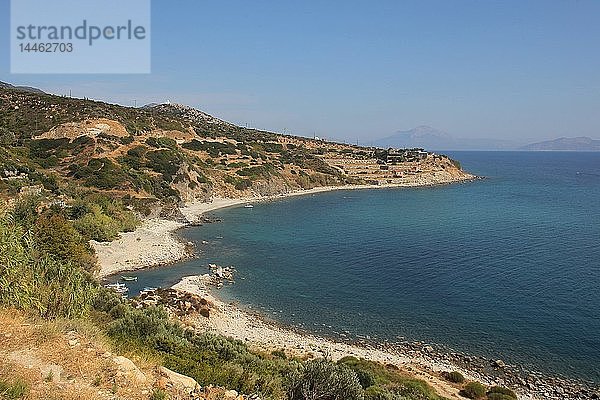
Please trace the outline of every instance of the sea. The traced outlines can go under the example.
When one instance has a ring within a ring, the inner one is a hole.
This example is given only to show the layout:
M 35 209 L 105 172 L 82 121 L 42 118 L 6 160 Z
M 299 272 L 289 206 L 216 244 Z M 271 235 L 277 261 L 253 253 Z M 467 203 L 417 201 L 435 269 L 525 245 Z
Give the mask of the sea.
M 134 294 L 144 286 L 170 286 L 183 276 L 207 273 L 209 263 L 236 267 L 236 284 L 225 286 L 215 293 L 224 300 L 235 301 L 283 324 L 328 337 L 359 338 L 390 343 L 403 340 L 437 344 L 449 350 L 501 360 L 540 372 L 600 383 L 600 153 L 546 152 L 449 152 L 467 171 L 484 178 L 476 181 L 433 187 L 337 191 L 254 204 L 254 208 L 232 207 L 210 213 L 223 221 L 186 229 L 179 234 L 197 244 L 197 257 L 171 266 L 135 272 L 139 282 L 129 284 Z

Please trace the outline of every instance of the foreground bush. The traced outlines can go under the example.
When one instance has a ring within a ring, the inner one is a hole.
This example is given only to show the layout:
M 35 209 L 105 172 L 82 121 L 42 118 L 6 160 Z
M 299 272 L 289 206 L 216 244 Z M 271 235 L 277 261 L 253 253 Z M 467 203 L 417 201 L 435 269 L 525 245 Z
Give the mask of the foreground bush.
M 95 292 L 96 285 L 91 278 L 80 268 L 68 262 L 64 262 L 51 255 L 41 253 L 37 248 L 35 239 L 31 230 L 25 231 L 22 226 L 16 223 L 14 216 L 5 212 L 0 217 L 0 304 L 10 306 L 29 311 L 34 311 L 45 318 L 65 317 L 70 318 L 83 316 L 87 311 Z
M 478 399 L 484 397 L 486 394 L 486 387 L 480 383 L 476 382 L 470 382 L 459 392 L 463 396 L 472 399 Z
M 33 230 L 34 231 L 38 249 L 48 254 L 54 255 L 59 261 L 66 262 L 71 262 L 87 271 L 92 271 L 95 267 L 96 259 L 88 241 L 80 235 L 70 222 L 61 215 L 49 213 L 38 218 Z
M 170 321 L 165 311 L 156 307 L 138 310 L 121 301 L 117 296 L 107 290 L 101 290 L 94 303 L 95 308 L 113 321 L 107 324 L 108 332 L 117 345 L 128 351 L 135 350 L 161 358 L 166 367 L 180 373 L 194 378 L 201 386 L 218 385 L 244 393 L 255 393 L 265 399 L 280 399 L 285 398 L 286 377 L 295 375 L 300 366 L 298 361 L 269 357 L 252 353 L 243 342 L 207 333 L 201 334 L 183 329 L 181 325 Z
M 517 398 L 516 394 L 511 390 L 507 388 L 497 386 L 493 386 L 495 387 L 490 388 L 487 394 L 487 400 L 516 400 Z
M 325 360 L 316 360 L 305 362 L 301 371 L 293 380 L 289 392 L 289 400 L 364 400 L 363 392 L 356 373 L 349 368 L 343 365 L 337 365 Z
M 449 381 L 455 383 L 463 383 L 465 380 L 464 376 L 459 372 L 457 371 L 454 371 L 446 373 L 445 372 L 444 377 Z

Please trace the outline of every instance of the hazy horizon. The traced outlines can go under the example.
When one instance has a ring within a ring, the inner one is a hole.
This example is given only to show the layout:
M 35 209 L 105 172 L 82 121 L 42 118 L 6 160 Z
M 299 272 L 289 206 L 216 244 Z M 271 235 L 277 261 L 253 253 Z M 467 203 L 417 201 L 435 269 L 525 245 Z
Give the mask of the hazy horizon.
M 178 2 L 176 7 L 168 3 L 152 1 L 152 74 L 140 75 L 11 75 L 8 58 L 0 62 L 0 80 L 17 85 L 34 86 L 53 94 L 67 94 L 127 105 L 169 101 L 186 104 L 237 124 L 265 130 L 367 144 L 378 139 L 422 125 L 432 126 L 457 138 L 496 139 L 525 143 L 564 137 L 587 136 L 596 139 L 600 137 L 600 114 L 595 110 L 600 102 L 600 54 L 595 50 L 600 28 L 593 18 L 600 13 L 600 2 L 586 1 L 484 3 L 473 1 L 411 1 L 405 2 L 381 1 L 376 8 L 364 0 L 323 5 L 312 1 L 299 4 L 227 2 L 221 3 Z M 0 5 L 4 26 L 10 26 L 8 1 Z M 1 30 L 0 40 L 8 44 L 8 30 Z

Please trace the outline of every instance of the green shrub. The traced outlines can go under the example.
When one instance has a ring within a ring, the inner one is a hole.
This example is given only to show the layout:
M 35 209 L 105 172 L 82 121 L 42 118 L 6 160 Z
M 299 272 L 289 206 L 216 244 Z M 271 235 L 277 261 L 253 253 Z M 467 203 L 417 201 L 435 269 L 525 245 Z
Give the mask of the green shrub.
M 286 359 L 287 359 L 287 356 L 283 349 L 279 349 L 277 350 L 273 350 L 271 353 L 271 355 L 277 358 Z
M 16 142 L 16 137 L 14 133 L 10 131 L 6 128 L 2 126 L 0 126 L 0 145 L 5 146 L 10 146 Z
M 230 154 L 232 155 L 237 154 L 236 146 L 230 143 L 225 143 L 204 141 L 200 141 L 194 138 L 191 142 L 187 142 L 182 144 L 183 148 L 194 151 L 204 151 L 208 153 L 212 158 L 216 158 L 220 156 Z
M 182 158 L 178 152 L 170 149 L 156 150 L 147 152 L 145 156 L 148 161 L 145 165 L 154 171 L 162 174 L 164 179 L 169 182 L 172 181 L 174 176 L 180 168 L 183 161 Z
M 486 398 L 488 399 L 486 400 L 516 400 L 516 397 L 513 397 L 505 394 L 497 393 L 488 393 Z
M 478 399 L 484 397 L 486 393 L 486 387 L 480 383 L 476 382 L 468 382 L 465 386 L 459 393 L 463 396 L 472 399 Z
M 236 190 L 245 190 L 251 187 L 252 187 L 252 181 L 247 179 L 244 179 L 237 181 L 234 187 L 235 187 Z
M 130 135 L 131 136 L 122 137 L 119 139 L 120 143 L 124 145 L 128 145 L 134 142 L 135 138 L 134 137 Z
M 64 262 L 70 262 L 90 272 L 95 266 L 95 257 L 91 248 L 87 240 L 83 238 L 70 222 L 60 215 L 49 213 L 45 213 L 37 221 L 34 227 L 35 237 L 38 249 L 55 256 L 60 260 Z
M 84 237 L 101 242 L 110 242 L 118 237 L 119 228 L 118 224 L 110 217 L 104 214 L 100 206 L 92 204 L 90 212 L 85 215 L 74 222 L 74 226 Z
M 166 400 L 167 398 L 167 394 L 164 390 L 160 389 L 155 389 L 152 393 L 149 400 Z
M 493 400 L 500 400 L 517 399 L 517 395 L 510 389 L 503 387 L 498 386 L 494 386 L 489 389 L 487 395 L 488 399 Z
M 263 164 L 263 165 L 245 168 L 240 170 L 236 171 L 236 174 L 241 176 L 254 178 L 263 177 L 268 177 L 274 172 L 274 168 L 272 164 Z
M 359 369 L 353 370 L 356 374 L 360 384 L 363 389 L 365 389 L 371 386 L 375 385 L 376 381 L 375 380 L 374 374 L 367 370 Z
M 147 139 L 146 140 L 146 144 L 147 144 L 152 147 L 157 148 L 163 148 L 176 149 L 177 145 L 176 141 L 170 138 L 164 137 L 157 138 L 151 137 Z
M 380 387 L 372 386 L 365 390 L 364 395 L 364 400 L 395 400 L 399 398 L 392 393 L 385 389 Z
M 128 150 L 125 156 L 120 159 L 122 163 L 130 167 L 135 169 L 139 169 L 143 167 L 145 162 L 144 161 L 144 157 L 148 150 L 148 148 L 142 145 L 138 145 Z
M 459 372 L 457 371 L 454 371 L 446 373 L 445 372 L 444 377 L 449 381 L 455 383 L 463 383 L 465 380 L 464 376 Z
M 309 400 L 313 399 L 336 400 L 364 400 L 363 391 L 356 375 L 352 370 L 344 365 L 335 364 L 325 360 L 312 360 L 304 363 L 302 368 L 298 375 L 294 377 L 288 394 L 290 400 Z
M 36 195 L 29 195 L 21 198 L 15 202 L 11 215 L 13 216 L 15 221 L 18 221 L 26 230 L 33 226 L 36 220 L 38 215 L 36 210 L 41 203 L 43 197 Z
M 243 393 L 257 393 L 262 398 L 283 398 L 285 393 L 284 384 L 284 377 L 293 373 L 297 366 L 296 361 L 266 358 L 250 352 L 246 345 L 242 342 L 211 334 L 198 334 L 185 330 L 178 324 L 169 321 L 167 313 L 160 308 L 135 309 L 119 300 L 116 294 L 101 290 L 94 301 L 94 306 L 113 320 L 107 327 L 109 335 L 115 339 L 116 343 L 129 351 L 136 348 L 146 353 L 154 354 L 162 358 L 166 367 L 196 379 L 200 385 L 218 385 L 233 389 Z
M 116 164 L 107 158 L 93 158 L 88 161 L 87 165 L 72 164 L 69 168 L 74 178 L 83 180 L 85 185 L 91 187 L 95 187 L 101 189 L 113 189 L 122 188 L 127 183 L 129 179 L 120 166 Z
M 29 390 L 27 384 L 20 380 L 10 383 L 4 380 L 5 379 L 0 379 L 0 398 L 10 400 L 16 399 L 20 399 L 26 396 Z
M 80 268 L 68 262 L 62 261 L 38 249 L 34 235 L 31 230 L 26 231 L 17 222 L 14 215 L 4 213 L 0 218 L 0 304 L 25 310 L 34 311 L 45 318 L 65 317 L 69 318 L 82 316 L 86 313 L 95 293 L 96 285 L 92 279 Z

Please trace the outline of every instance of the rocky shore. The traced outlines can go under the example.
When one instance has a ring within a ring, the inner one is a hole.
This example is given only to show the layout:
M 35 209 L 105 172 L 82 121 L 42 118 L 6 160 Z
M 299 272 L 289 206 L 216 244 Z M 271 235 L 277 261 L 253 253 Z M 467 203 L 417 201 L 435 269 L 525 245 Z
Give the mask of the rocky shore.
M 98 277 L 103 278 L 124 271 L 128 271 L 170 264 L 181 260 L 192 254 L 193 244 L 184 242 L 174 233 L 179 229 L 196 222 L 203 213 L 222 208 L 242 204 L 249 200 L 243 199 L 228 199 L 216 198 L 212 202 L 194 203 L 180 210 L 188 222 L 175 221 L 164 219 L 153 219 L 144 221 L 142 225 L 133 232 L 121 233 L 119 239 L 112 242 L 102 243 L 91 241 L 97 255 L 99 268 Z
M 245 310 L 233 303 L 225 303 L 215 296 L 210 284 L 211 275 L 185 277 L 171 289 L 193 294 L 207 301 L 211 306 L 210 317 L 206 318 L 198 314 L 190 314 L 183 317 L 185 322 L 199 330 L 212 332 L 244 341 L 257 349 L 266 351 L 281 350 L 287 353 L 304 357 L 328 357 L 335 361 L 346 356 L 353 356 L 396 366 L 428 382 L 442 395 L 451 399 L 461 399 L 456 388 L 443 379 L 443 372 L 458 371 L 468 378 L 491 386 L 496 385 L 512 388 L 519 395 L 519 399 L 538 400 L 599 399 L 600 389 L 591 383 L 558 377 L 550 377 L 538 372 L 527 371 L 520 367 L 508 364 L 500 360 L 493 360 L 450 351 L 434 344 L 406 341 L 394 343 L 376 343 L 368 340 L 347 338 L 343 340 L 321 337 L 282 325 L 250 310 Z
M 211 331 L 245 341 L 258 348 L 269 351 L 282 350 L 291 354 L 313 357 L 328 357 L 335 360 L 350 355 L 397 366 L 430 383 L 441 395 L 453 399 L 459 399 L 458 390 L 442 377 L 442 373 L 448 371 L 459 371 L 466 377 L 486 384 L 510 387 L 518 393 L 521 399 L 588 399 L 600 398 L 600 389 L 588 383 L 556 377 L 552 378 L 539 373 L 526 371 L 516 366 L 508 365 L 501 360 L 492 360 L 449 351 L 433 344 L 407 342 L 393 343 L 375 343 L 367 340 L 339 337 L 334 340 L 317 336 L 279 325 L 248 309 L 244 310 L 233 304 L 226 304 L 213 295 L 209 288 L 214 279 L 208 274 L 202 277 L 186 277 L 172 289 L 176 291 L 191 294 L 207 301 L 202 301 L 202 314 L 194 306 L 187 312 L 185 307 L 195 304 L 187 294 L 179 295 L 169 292 L 170 301 L 178 307 L 177 316 L 198 329 Z M 182 242 L 174 232 L 185 226 L 204 223 L 202 214 L 220 208 L 262 201 L 270 201 L 285 197 L 314 194 L 334 190 L 347 190 L 434 185 L 421 182 L 413 185 L 366 185 L 322 187 L 275 196 L 233 199 L 227 198 L 215 198 L 211 202 L 193 203 L 180 210 L 184 220 L 175 221 L 163 219 L 148 220 L 134 232 L 121 234 L 119 239 L 110 243 L 92 243 L 97 252 L 100 268 L 98 276 L 102 278 L 119 272 L 164 265 L 178 261 L 192 253 L 192 244 Z

